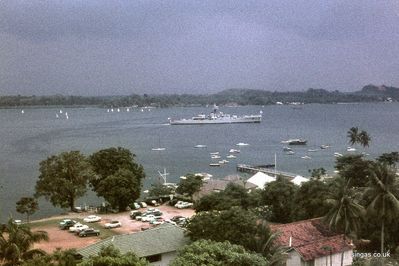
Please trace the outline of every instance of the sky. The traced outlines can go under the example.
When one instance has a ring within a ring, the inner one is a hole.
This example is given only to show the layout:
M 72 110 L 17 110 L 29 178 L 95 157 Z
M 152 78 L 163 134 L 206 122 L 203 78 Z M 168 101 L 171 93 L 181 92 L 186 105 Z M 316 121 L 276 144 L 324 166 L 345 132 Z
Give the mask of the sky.
M 171 0 L 154 1 L 148 0 L 121 1 L 115 0 L 82 1 L 66 0 L 0 0 L 0 95 L 51 95 L 55 94 L 74 95 L 122 95 L 150 93 L 212 93 L 231 88 L 243 88 L 273 91 L 301 91 L 310 88 L 321 88 L 329 90 L 355 91 L 368 84 L 399 86 L 399 1 L 369 0 L 334 1 L 290 0 L 245 1 Z

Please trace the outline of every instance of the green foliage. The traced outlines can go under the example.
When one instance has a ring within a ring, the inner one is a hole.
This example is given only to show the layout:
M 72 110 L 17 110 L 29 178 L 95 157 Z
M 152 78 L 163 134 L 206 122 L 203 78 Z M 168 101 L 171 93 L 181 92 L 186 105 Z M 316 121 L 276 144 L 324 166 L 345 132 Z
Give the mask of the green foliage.
M 133 201 L 140 197 L 141 182 L 140 184 L 141 178 L 136 175 L 132 172 L 128 170 L 124 169 L 120 169 L 113 174 L 103 179 L 98 183 L 97 182 L 96 191 L 97 195 L 105 198 L 110 204 L 114 208 L 116 208 L 120 211 L 124 211 L 131 201 Z
M 339 171 L 340 176 L 344 177 L 347 180 L 351 180 L 350 186 L 361 187 L 366 187 L 368 180 L 368 176 L 370 168 L 375 163 L 364 159 L 362 155 L 345 155 L 336 159 L 336 164 L 335 168 Z
M 31 197 L 21 197 L 19 201 L 16 202 L 16 211 L 22 214 L 24 214 L 24 212 L 27 216 L 27 222 L 29 222 L 29 219 L 30 215 L 34 214 L 39 208 L 38 203 L 36 199 Z
M 385 226 L 397 220 L 399 216 L 399 181 L 394 168 L 385 164 L 375 163 L 371 169 L 370 174 L 370 180 L 369 185 L 364 194 L 364 197 L 367 203 L 367 211 L 370 217 L 375 217 L 381 224 L 381 252 L 384 252 L 384 246 Z
M 265 188 L 262 192 L 262 202 L 267 205 L 271 206 L 272 215 L 271 220 L 272 222 L 285 223 L 292 221 L 291 214 L 293 210 L 294 206 L 294 199 L 293 195 L 295 195 L 298 189 L 298 186 L 287 180 L 279 176 L 276 181 L 271 182 L 265 185 Z
M 390 165 L 394 165 L 399 162 L 399 153 L 397 152 L 392 152 L 388 153 L 384 153 L 380 156 L 377 159 L 378 162 L 382 163 L 386 163 Z
M 302 220 L 314 218 L 324 216 L 328 211 L 329 207 L 326 201 L 329 190 L 329 188 L 327 184 L 319 180 L 312 180 L 303 183 L 296 192 L 293 198 L 295 203 L 292 212 L 292 218 L 295 220 Z
M 36 256 L 33 258 L 24 262 L 21 266 L 76 266 L 79 261 L 79 260 L 76 259 L 76 250 L 72 249 L 65 250 L 57 249 L 57 250 L 53 252 L 53 254 L 46 255 L 40 256 Z
M 201 176 L 197 176 L 193 174 L 188 174 L 184 176 L 186 176 L 186 179 L 182 179 L 179 183 L 178 188 L 177 186 L 176 192 L 183 195 L 187 195 L 191 197 L 194 193 L 199 191 L 203 183 L 202 178 Z
M 349 139 L 349 143 L 352 145 L 358 143 L 364 147 L 368 147 L 370 143 L 371 139 L 371 138 L 367 132 L 363 130 L 360 133 L 358 127 L 353 127 L 347 132 L 347 136 Z
M 149 194 L 147 194 L 151 197 L 157 197 L 169 195 L 174 194 L 174 189 L 171 187 L 165 186 L 161 184 L 157 183 L 159 184 L 151 184 L 151 186 L 149 190 Z
M 345 180 L 343 177 L 339 177 L 334 180 L 331 190 L 327 195 L 327 201 L 329 210 L 325 217 L 325 220 L 328 224 L 331 229 L 342 232 L 347 236 L 349 235 L 356 239 L 361 227 L 361 223 L 364 222 L 365 214 L 365 210 L 363 206 L 359 204 L 358 200 L 356 197 L 356 191 L 351 187 L 349 187 L 350 181 Z
M 82 261 L 82 262 L 76 265 L 81 266 L 137 266 L 147 266 L 150 264 L 144 259 L 140 259 L 134 254 L 130 252 L 122 255 L 119 250 L 114 247 L 115 246 L 109 245 L 111 246 L 102 247 L 98 255 Z
M 253 238 L 257 231 L 256 216 L 250 212 L 242 209 L 239 207 L 232 207 L 231 209 L 222 211 L 200 212 L 191 218 L 187 226 L 187 234 L 192 240 L 207 239 L 221 242 L 226 240 L 234 244 L 242 245 L 247 248 L 251 248 L 253 245 Z
M 54 205 L 64 208 L 68 207 L 73 211 L 75 199 L 82 196 L 86 193 L 86 185 L 88 180 L 92 175 L 90 166 L 85 156 L 78 151 L 71 151 L 69 152 L 64 152 L 59 155 L 50 157 L 40 163 L 40 172 L 39 179 L 36 184 L 36 196 L 43 196 Z
M 224 191 L 218 192 L 214 192 L 208 195 L 203 196 L 195 205 L 196 212 L 214 210 L 225 210 L 229 209 L 233 206 L 238 206 L 244 209 L 248 209 L 252 207 L 256 207 L 259 206 L 261 199 L 260 190 L 255 190 L 250 193 L 242 186 L 233 183 L 229 183 L 226 187 Z
M 8 265 L 16 265 L 24 260 L 30 259 L 37 255 L 43 255 L 46 253 L 39 249 L 31 249 L 34 243 L 39 242 L 43 240 L 47 242 L 48 238 L 47 232 L 43 231 L 38 231 L 32 232 L 30 228 L 24 224 L 18 225 L 14 223 L 10 217 L 6 225 L 0 228 L 0 259 L 4 261 Z
M 326 170 L 323 168 L 317 168 L 315 169 L 310 170 L 309 168 L 308 172 L 311 173 L 311 177 L 314 179 L 319 179 L 326 174 Z
M 98 151 L 90 156 L 90 162 L 94 170 L 97 175 L 89 181 L 97 195 L 105 198 L 110 203 L 113 208 L 117 208 L 121 211 L 125 210 L 129 203 L 134 202 L 140 195 L 140 191 L 145 174 L 142 166 L 136 163 L 134 160 L 135 155 L 128 150 L 117 146 L 117 148 L 110 148 Z
M 170 265 L 173 266 L 193 266 L 198 265 L 221 266 L 238 266 L 236 265 L 245 266 L 264 266 L 269 265 L 264 257 L 251 253 L 245 250 L 242 246 L 231 244 L 228 242 L 216 242 L 208 240 L 199 240 L 183 248 L 175 259 Z

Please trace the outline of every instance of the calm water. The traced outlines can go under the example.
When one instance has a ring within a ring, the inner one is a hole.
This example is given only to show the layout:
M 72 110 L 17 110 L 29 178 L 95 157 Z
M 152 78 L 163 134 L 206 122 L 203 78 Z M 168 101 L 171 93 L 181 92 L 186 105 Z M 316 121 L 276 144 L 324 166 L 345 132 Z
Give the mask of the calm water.
M 142 112 L 135 110 L 128 112 L 124 109 L 119 113 L 107 113 L 106 109 L 95 108 L 79 109 L 63 109 L 64 113 L 68 112 L 69 120 L 59 113 L 59 109 L 26 109 L 23 115 L 20 109 L 0 109 L 0 186 L 0 208 L 2 221 L 11 214 L 15 217 L 20 217 L 15 211 L 15 202 L 22 196 L 29 196 L 33 194 L 38 172 L 39 162 L 54 154 L 64 151 L 79 150 L 86 154 L 113 146 L 127 147 L 137 155 L 137 161 L 143 165 L 147 176 L 145 187 L 159 179 L 157 171 L 166 168 L 170 174 L 168 182 L 178 181 L 180 176 L 190 172 L 208 172 L 218 177 L 236 173 L 235 169 L 236 163 L 261 164 L 273 163 L 276 152 L 279 170 L 308 175 L 308 169 L 323 167 L 332 172 L 334 163 L 334 152 L 346 153 L 347 143 L 346 132 L 351 126 L 356 126 L 369 132 L 372 138 L 371 146 L 366 150 L 372 158 L 381 153 L 399 150 L 399 104 L 382 104 L 306 105 L 299 109 L 294 109 L 289 106 L 255 106 L 232 108 L 221 108 L 225 113 L 238 114 L 254 114 L 263 111 L 263 121 L 259 124 L 213 125 L 193 126 L 173 126 L 165 125 L 169 117 L 177 118 L 190 117 L 202 112 L 209 113 L 207 108 L 180 108 L 158 109 Z M 231 163 L 219 168 L 208 167 L 211 161 L 209 153 L 217 151 L 224 155 L 239 142 L 249 142 L 250 146 L 240 147 L 241 152 L 236 159 L 229 159 Z M 300 137 L 308 139 L 308 145 L 304 147 L 294 147 L 296 154 L 291 156 L 283 154 L 281 140 Z M 44 201 L 40 201 L 41 210 L 34 217 L 39 217 L 62 212 Z M 331 144 L 332 148 L 308 154 L 313 158 L 305 161 L 299 157 L 306 155 L 308 149 L 319 147 L 322 144 Z M 99 204 L 99 200 L 91 193 L 78 200 L 78 204 Z M 151 148 L 159 146 L 159 142 L 165 151 L 151 151 Z M 207 149 L 194 149 L 197 144 L 207 145 Z M 56 118 L 57 112 L 61 118 Z

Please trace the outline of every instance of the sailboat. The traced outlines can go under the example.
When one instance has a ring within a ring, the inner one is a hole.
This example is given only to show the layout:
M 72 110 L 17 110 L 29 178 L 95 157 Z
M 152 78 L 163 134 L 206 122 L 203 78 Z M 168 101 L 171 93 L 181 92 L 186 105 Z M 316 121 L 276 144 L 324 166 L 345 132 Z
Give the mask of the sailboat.
M 160 142 L 160 137 L 159 135 L 158 147 L 155 147 L 150 150 L 155 151 L 163 151 L 167 149 L 163 147 L 161 147 Z

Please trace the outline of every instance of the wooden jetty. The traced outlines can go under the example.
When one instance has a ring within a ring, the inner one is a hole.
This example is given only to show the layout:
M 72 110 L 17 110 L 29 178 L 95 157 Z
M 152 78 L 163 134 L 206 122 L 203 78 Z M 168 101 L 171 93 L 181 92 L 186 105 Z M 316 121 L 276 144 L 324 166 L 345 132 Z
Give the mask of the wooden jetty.
M 286 172 L 280 171 L 276 171 L 274 168 L 268 167 L 270 165 L 253 166 L 245 164 L 237 164 L 236 169 L 238 172 L 253 173 L 262 172 L 269 175 L 273 176 L 278 175 L 276 176 L 281 176 L 290 180 L 295 178 L 297 175 L 297 174 Z

